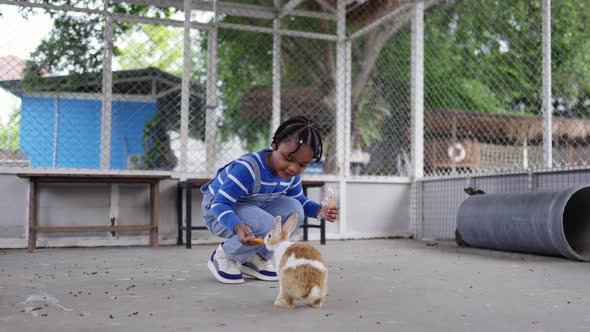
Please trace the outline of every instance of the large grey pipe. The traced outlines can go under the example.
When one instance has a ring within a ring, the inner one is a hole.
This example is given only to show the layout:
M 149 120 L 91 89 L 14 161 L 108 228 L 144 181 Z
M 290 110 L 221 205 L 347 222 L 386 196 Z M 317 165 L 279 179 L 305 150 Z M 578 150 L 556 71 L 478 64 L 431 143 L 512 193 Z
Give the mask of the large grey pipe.
M 474 247 L 564 257 L 575 260 L 590 261 L 590 187 L 581 186 L 554 192 L 519 193 L 497 194 L 487 194 L 470 196 L 459 207 L 457 218 L 457 235 L 465 244 Z

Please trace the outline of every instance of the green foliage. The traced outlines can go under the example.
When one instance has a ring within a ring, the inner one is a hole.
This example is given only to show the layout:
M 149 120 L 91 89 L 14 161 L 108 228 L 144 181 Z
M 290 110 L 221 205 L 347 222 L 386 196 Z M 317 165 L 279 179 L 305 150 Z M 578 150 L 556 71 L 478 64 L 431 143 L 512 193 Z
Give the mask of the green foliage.
M 552 48 L 553 92 L 555 96 L 564 97 L 568 102 L 576 103 L 583 94 L 583 99 L 590 94 L 590 32 L 587 28 L 590 24 L 590 1 L 561 1 L 553 4 L 552 13 L 553 18 L 552 27 Z
M 256 86 L 272 86 L 272 35 L 251 32 L 228 30 L 219 30 L 218 43 L 218 78 L 221 93 L 220 100 L 223 111 L 223 118 L 219 124 L 222 141 L 234 134 L 246 141 L 247 149 L 251 150 L 262 147 L 267 147 L 269 143 L 269 119 L 262 121 L 256 116 L 244 116 L 240 112 L 240 105 L 244 97 Z M 203 38 L 202 45 L 205 50 L 209 38 Z
M 542 33 L 541 0 L 506 1 L 494 0 L 456 0 L 439 2 L 425 13 L 425 110 L 447 109 L 497 113 L 510 112 L 540 113 L 542 97 Z M 240 105 L 244 97 L 256 86 L 270 86 L 272 82 L 272 36 L 268 34 L 220 29 L 218 39 L 218 83 L 221 89 L 220 104 L 223 112 L 219 125 L 223 139 L 236 134 L 248 142 L 248 149 L 266 146 L 269 135 L 269 119 L 240 115 Z M 589 116 L 586 104 L 590 91 L 590 0 L 552 1 L 552 47 L 553 95 L 574 106 L 563 116 Z M 47 10 L 54 18 L 54 28 L 33 54 L 27 66 L 25 81 L 32 87 L 42 72 L 78 74 L 101 71 L 104 37 L 102 17 L 94 15 L 84 15 Z M 365 121 L 375 112 L 377 120 L 383 117 L 397 118 L 409 109 L 395 100 L 406 100 L 410 77 L 410 30 L 402 29 L 388 41 L 378 60 L 369 82 L 353 111 L 368 115 L 358 116 L 361 141 L 379 140 L 381 134 L 375 132 L 375 121 Z M 137 66 L 137 58 L 130 53 L 142 54 L 142 59 L 152 65 L 179 75 L 182 46 L 170 47 L 169 42 L 180 38 L 182 29 L 114 22 L 113 33 L 115 40 L 138 29 L 147 36 L 149 43 L 129 42 L 125 44 L 115 43 L 114 54 L 125 68 Z M 335 56 L 317 41 L 283 37 L 282 86 L 303 86 L 316 85 L 331 91 L 333 79 L 327 59 Z M 283 28 L 334 33 L 335 24 L 301 18 L 289 18 L 282 21 Z M 167 9 L 115 3 L 112 8 L 117 13 L 168 17 L 174 13 Z M 206 72 L 208 35 L 202 31 L 194 60 L 197 65 L 191 77 L 199 80 Z M 220 22 L 269 27 L 272 21 L 221 15 Z M 357 72 L 365 42 L 354 42 L 353 72 Z M 74 5 L 75 0 L 61 1 L 43 0 L 47 3 Z M 316 10 L 317 4 L 305 1 L 301 6 Z M 305 69 L 318 74 L 319 80 L 302 73 Z M 259 4 L 257 0 L 244 0 L 240 3 Z M 98 7 L 103 1 L 87 2 Z M 302 64 L 292 59 L 306 59 Z M 82 76 L 71 75 L 73 81 Z M 293 54 L 287 51 L 292 46 Z
M 232 135 L 236 135 L 246 142 L 246 149 L 253 150 L 268 147 L 269 143 L 270 118 L 262 119 L 258 116 L 240 113 L 240 106 L 245 96 L 255 87 L 272 87 L 272 55 L 273 43 L 272 34 L 220 29 L 218 37 L 218 79 L 221 93 L 220 102 L 223 112 L 223 116 L 219 124 L 221 139 L 225 140 Z M 326 54 L 324 48 L 318 46 L 319 41 L 297 38 L 283 37 L 281 82 L 283 87 L 304 86 L 312 85 L 309 75 L 302 74 L 303 66 L 307 66 L 312 71 L 325 78 L 331 79 L 330 74 L 323 59 L 334 54 Z M 290 18 L 282 20 L 282 28 L 309 31 L 316 31 L 326 29 L 334 33 L 335 27 L 329 27 L 319 26 L 318 20 L 303 18 Z M 224 23 L 244 24 L 268 27 L 272 27 L 272 21 L 232 16 L 223 16 L 220 21 Z M 319 60 L 319 64 L 315 65 L 310 60 L 304 64 L 295 63 L 293 59 L 303 57 Z M 310 1 L 302 4 L 299 8 L 318 9 L 318 5 Z M 201 41 L 201 49 L 207 50 L 208 35 L 204 32 Z M 240 3 L 260 4 L 260 1 L 248 0 Z M 206 62 L 206 52 L 202 52 L 202 61 Z M 272 6 L 272 1 L 268 1 L 267 5 Z M 294 50 L 290 54 L 289 49 Z
M 20 118 L 20 107 L 11 113 L 6 124 L 0 121 L 0 150 L 7 151 L 18 151 L 19 149 Z
M 103 64 L 105 37 L 105 24 L 103 15 L 85 14 L 48 9 L 44 11 L 54 19 L 54 25 L 48 35 L 32 53 L 26 63 L 22 85 L 29 91 L 40 89 L 47 91 L 77 91 L 80 84 L 92 77 L 99 82 Z M 176 68 L 170 71 L 175 74 L 181 73 L 182 47 L 165 47 L 182 30 L 149 25 L 137 25 L 129 23 L 114 21 L 112 28 L 115 42 L 122 35 L 133 33 L 135 27 L 139 27 L 148 38 L 149 43 L 138 43 L 131 40 L 124 53 L 114 42 L 113 55 L 121 57 L 123 67 L 133 68 L 135 58 L 122 55 L 133 53 L 140 54 L 144 62 L 154 61 L 154 67 L 163 68 Z M 162 121 L 163 112 L 158 112 L 145 127 L 144 144 L 146 153 L 142 167 L 148 169 L 171 169 L 176 163 L 176 159 L 170 148 L 170 143 L 166 132 L 168 121 Z M 175 12 L 167 8 L 160 8 L 114 3 L 111 8 L 114 13 L 136 15 L 148 15 L 152 17 L 169 17 Z M 64 80 L 48 81 L 38 79 L 50 73 L 54 74 L 67 75 Z M 58 1 L 44 0 L 45 3 L 68 5 L 75 5 L 74 1 Z M 104 1 L 89 1 L 84 4 L 89 7 L 101 7 Z M 27 9 L 22 12 L 25 17 L 34 13 L 34 10 Z M 48 86 L 52 81 L 54 86 Z
M 173 169 L 177 164 L 177 159 L 170 147 L 170 139 L 167 132 L 167 127 L 163 124 L 164 122 L 161 116 L 161 112 L 157 112 L 144 126 L 144 149 L 145 153 L 143 162 L 140 168 L 152 170 L 156 169 L 167 170 Z
M 358 120 L 358 126 L 363 129 L 359 131 L 361 142 L 366 146 L 370 145 L 373 142 L 377 142 L 382 140 L 382 136 L 381 131 L 384 121 L 392 114 L 391 107 L 379 92 L 374 88 L 373 83 L 369 83 L 367 87 L 363 92 L 358 102 L 355 114 Z M 352 148 L 360 148 L 358 145 Z
M 88 14 L 48 9 L 43 9 L 45 13 L 49 14 L 54 21 L 52 29 L 47 36 L 31 54 L 24 72 L 23 86 L 30 91 L 38 88 L 39 78 L 49 73 L 54 74 L 69 75 L 67 85 L 75 88 L 80 81 L 84 78 L 86 74 L 100 72 L 102 68 L 102 62 L 104 55 L 104 17 L 96 14 Z M 114 13 L 136 15 L 149 15 L 155 17 L 169 17 L 175 12 L 168 8 L 151 7 L 114 3 L 111 8 Z M 129 30 L 133 25 L 129 23 L 114 21 L 113 26 L 113 39 L 115 40 L 122 34 Z M 79 2 L 75 0 L 42 0 L 43 3 L 58 5 L 74 6 Z M 83 4 L 90 8 L 101 8 L 104 1 L 92 0 Z M 34 14 L 36 9 L 26 8 L 21 12 L 25 18 Z M 114 47 L 112 52 L 116 56 L 120 54 L 120 50 Z M 52 87 L 42 87 L 46 90 L 52 90 Z
M 425 16 L 425 89 L 427 109 L 455 109 L 490 112 L 524 111 L 535 115 L 541 111 L 542 93 L 542 21 L 540 0 L 512 2 L 480 0 L 450 2 L 434 7 Z M 590 38 L 588 30 L 590 2 L 586 0 L 552 2 L 552 51 L 553 93 L 555 97 L 562 97 L 574 100 L 587 89 L 590 81 L 590 58 L 587 51 L 590 47 Z
M 49 34 L 31 54 L 26 66 L 23 84 L 30 90 L 36 89 L 41 75 L 49 73 L 75 73 L 71 80 L 78 80 L 86 74 L 93 71 L 97 71 L 102 65 L 103 52 L 101 47 L 97 47 L 96 42 L 100 32 L 100 19 L 95 15 L 80 17 L 63 15 L 54 21 L 54 27 Z
M 116 58 L 122 69 L 141 69 L 149 67 L 157 68 L 179 77 L 182 76 L 183 35 L 184 31 L 180 28 L 157 25 L 139 24 L 126 31 L 124 40 L 121 45 L 117 47 L 120 53 Z

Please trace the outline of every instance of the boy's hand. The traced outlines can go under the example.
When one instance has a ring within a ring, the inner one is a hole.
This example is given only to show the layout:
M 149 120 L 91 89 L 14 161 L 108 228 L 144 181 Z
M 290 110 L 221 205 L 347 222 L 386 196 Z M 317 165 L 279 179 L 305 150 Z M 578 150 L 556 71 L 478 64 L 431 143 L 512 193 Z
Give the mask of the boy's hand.
M 235 227 L 234 229 L 234 233 L 238 235 L 238 238 L 241 243 L 245 245 L 252 245 L 256 243 L 252 241 L 255 237 L 250 228 L 250 227 L 242 223 L 238 223 Z
M 323 219 L 328 221 L 333 222 L 338 219 L 339 213 L 339 208 L 334 206 L 321 206 L 318 212 L 317 217 L 319 219 Z

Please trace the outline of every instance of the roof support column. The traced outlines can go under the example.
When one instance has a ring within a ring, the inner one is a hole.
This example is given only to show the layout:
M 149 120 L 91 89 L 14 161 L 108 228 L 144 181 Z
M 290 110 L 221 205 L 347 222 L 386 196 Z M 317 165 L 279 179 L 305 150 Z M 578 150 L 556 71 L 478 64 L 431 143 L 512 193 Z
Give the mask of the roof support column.
M 349 42 L 346 37 L 346 0 L 338 0 L 337 5 L 337 35 L 336 68 L 336 142 L 335 152 L 337 158 L 339 185 L 339 203 L 341 210 L 339 220 L 340 234 L 345 234 L 347 231 L 347 224 L 346 183 L 345 178 L 347 173 L 346 170 L 348 167 L 345 148 L 347 140 L 345 136 L 347 133 L 346 126 L 350 127 L 350 123 L 346 123 L 347 105 L 346 98 L 351 95 L 347 92 L 347 72 L 348 68 L 347 54 Z
M 543 0 L 542 7 L 542 32 L 543 72 L 543 86 L 542 90 L 543 96 L 543 110 L 544 124 L 543 147 L 543 166 L 550 169 L 553 165 L 552 150 L 552 114 L 553 110 L 552 99 L 552 86 L 551 53 L 551 0 Z
M 105 0 L 104 3 L 105 27 L 104 32 L 105 37 L 103 65 L 102 86 L 102 98 L 101 121 L 100 169 L 107 170 L 110 168 L 111 151 L 111 130 L 112 96 L 112 72 L 113 28 L 112 30 L 113 20 L 111 14 L 107 11 L 109 1 Z
M 272 142 L 273 136 L 274 133 L 279 126 L 281 121 L 281 36 L 279 32 L 280 28 L 280 17 L 277 16 L 273 22 L 273 55 L 272 64 L 273 68 L 272 103 L 272 115 L 271 126 L 269 130 L 270 142 Z M 275 8 L 279 11 L 281 2 L 280 0 L 275 0 Z
M 412 173 L 413 179 L 411 189 L 410 218 L 410 228 L 414 234 L 415 238 L 420 239 L 423 237 L 422 201 L 423 183 L 419 180 L 423 178 L 424 166 L 424 61 L 424 4 L 421 0 L 414 4 L 413 11 L 413 16 L 411 28 L 411 126 L 411 151 Z
M 218 36 L 217 13 L 217 0 L 213 0 L 213 9 L 214 15 L 212 24 L 213 28 L 208 31 L 208 52 L 207 63 L 206 116 L 206 132 L 205 136 L 206 148 L 206 168 L 208 176 L 214 176 L 216 171 L 215 166 L 216 154 L 217 128 L 217 115 L 216 113 L 218 104 L 217 91 L 217 58 Z
M 423 177 L 424 159 L 423 153 L 424 149 L 424 102 L 423 98 L 424 94 L 424 4 L 421 0 L 414 4 L 414 14 L 411 29 L 412 36 L 411 47 L 411 108 L 412 130 L 411 146 L 412 156 L 413 178 L 418 179 Z
M 352 135 L 351 131 L 352 115 L 352 95 L 351 97 L 352 89 L 352 39 L 347 38 L 344 43 L 344 48 L 345 50 L 344 55 L 345 57 L 343 70 L 345 79 L 344 90 L 344 130 L 344 177 L 347 178 L 351 175 L 350 162 L 352 152 L 351 141 Z
M 180 173 L 183 174 L 187 172 L 188 143 L 189 121 L 190 84 L 191 58 L 191 36 L 190 38 L 191 30 L 190 26 L 192 7 L 192 0 L 184 0 L 184 29 L 183 52 L 183 69 L 181 85 L 181 99 L 180 122 Z M 183 180 L 185 175 L 180 175 Z

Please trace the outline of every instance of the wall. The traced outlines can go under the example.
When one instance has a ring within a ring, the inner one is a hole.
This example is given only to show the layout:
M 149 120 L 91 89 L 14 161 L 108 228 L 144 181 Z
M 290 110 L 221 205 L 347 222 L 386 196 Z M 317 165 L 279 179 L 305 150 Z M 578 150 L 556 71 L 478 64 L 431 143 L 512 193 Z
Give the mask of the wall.
M 24 179 L 19 178 L 14 175 L 0 175 L 0 204 L 0 239 L 0 247 L 23 247 L 23 242 L 27 232 L 26 226 L 28 222 L 28 216 L 27 212 L 28 202 L 28 181 Z
M 348 194 L 347 201 L 351 208 L 347 211 L 348 215 L 346 228 L 349 236 L 358 237 L 409 236 L 410 219 L 409 215 L 410 209 L 410 188 L 409 180 L 407 184 L 402 183 L 398 184 L 380 183 L 349 183 L 347 190 Z
M 339 239 L 402 236 L 409 236 L 409 183 L 386 184 L 382 183 L 347 183 L 347 214 L 346 222 L 327 223 L 327 239 Z M 65 226 L 72 225 L 108 225 L 111 213 L 111 187 L 107 184 L 43 184 L 39 193 L 39 225 Z M 27 244 L 26 228 L 28 223 L 28 181 L 13 174 L 0 175 L 0 205 L 4 211 L 0 216 L 0 248 L 25 248 Z M 108 232 L 87 232 L 83 233 L 54 233 L 38 235 L 38 247 L 148 245 L 147 232 L 123 233 L 113 236 Z M 147 208 L 148 186 L 135 184 L 119 185 L 118 206 L 118 225 L 147 223 Z M 165 180 L 160 183 L 160 244 L 176 244 L 177 229 L 176 198 L 176 188 L 177 180 Z M 202 219 L 199 212 L 201 196 L 196 189 L 193 194 L 193 225 L 202 225 Z M 193 231 L 193 243 L 212 243 L 220 240 L 206 231 Z M 310 188 L 308 196 L 317 201 L 321 200 L 321 192 L 319 188 Z M 319 240 L 319 229 L 309 229 L 309 240 Z M 338 192 L 338 184 L 333 182 L 334 189 Z M 317 223 L 316 219 L 309 219 L 309 223 Z M 345 233 L 339 230 L 345 224 Z M 296 236 L 301 237 L 300 231 Z
M 574 170 L 550 171 L 536 171 L 501 174 L 497 175 L 440 179 L 427 179 L 417 182 L 418 190 L 421 194 L 419 198 L 422 209 L 416 213 L 421 219 L 416 221 L 418 236 L 424 239 L 454 239 L 457 212 L 461 203 L 468 197 L 463 188 L 472 186 L 477 187 L 488 193 L 506 193 L 527 192 L 558 191 L 575 186 L 590 185 L 590 170 L 584 169 L 572 169 Z

